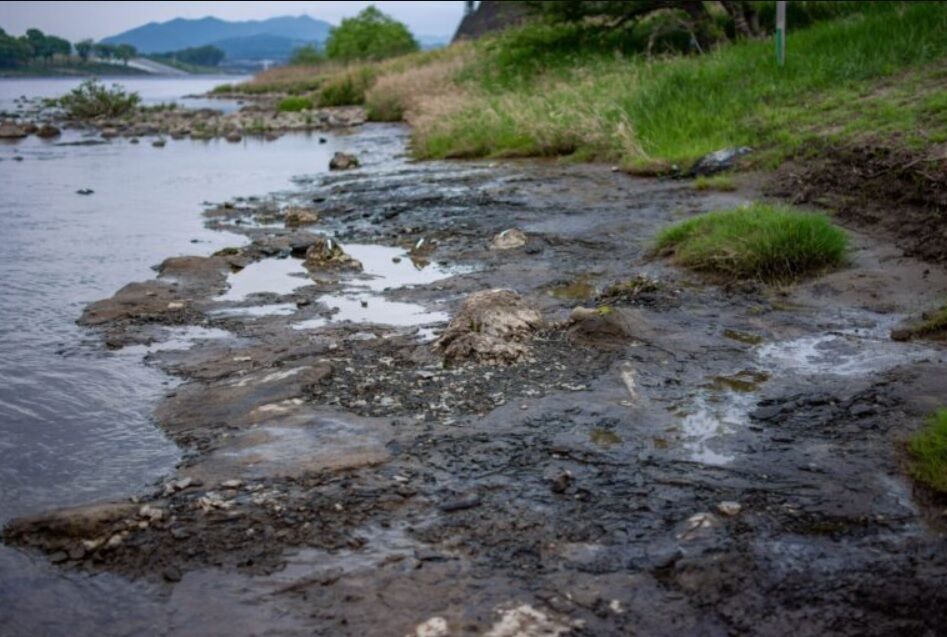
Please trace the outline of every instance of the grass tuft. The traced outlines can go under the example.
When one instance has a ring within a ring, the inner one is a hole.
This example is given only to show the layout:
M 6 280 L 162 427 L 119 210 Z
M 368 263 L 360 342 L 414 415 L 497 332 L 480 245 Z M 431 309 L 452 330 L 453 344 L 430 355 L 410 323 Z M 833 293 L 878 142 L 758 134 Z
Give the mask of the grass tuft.
M 695 179 L 693 183 L 694 190 L 702 191 L 708 191 L 731 192 L 736 190 L 736 185 L 731 175 L 714 175 L 712 176 L 700 176 Z
M 657 252 L 671 257 L 676 264 L 731 279 L 756 279 L 768 282 L 787 282 L 842 263 L 847 252 L 847 238 L 843 231 L 832 224 L 825 215 L 795 210 L 787 206 L 756 203 L 745 207 L 703 214 L 671 226 L 660 233 L 656 241 Z
M 283 99 L 279 102 L 278 109 L 281 112 L 299 112 L 305 110 L 309 110 L 313 108 L 313 101 L 306 97 L 290 96 Z
M 912 437 L 907 446 L 912 457 L 910 466 L 911 472 L 915 479 L 938 491 L 947 493 L 947 408 L 942 408 L 932 415 L 923 429 Z

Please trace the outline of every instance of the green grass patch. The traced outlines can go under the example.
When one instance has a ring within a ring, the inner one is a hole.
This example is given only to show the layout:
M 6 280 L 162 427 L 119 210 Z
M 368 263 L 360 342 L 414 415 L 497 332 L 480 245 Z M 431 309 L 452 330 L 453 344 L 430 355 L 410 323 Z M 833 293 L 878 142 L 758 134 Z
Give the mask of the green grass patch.
M 932 415 L 923 429 L 912 437 L 907 445 L 911 456 L 910 470 L 915 479 L 940 492 L 947 493 L 947 408 L 942 408 Z
M 903 328 L 893 330 L 891 335 L 894 340 L 903 341 L 910 340 L 914 338 L 936 337 L 942 337 L 947 336 L 947 304 L 945 306 L 935 311 L 924 314 L 919 322 Z
M 281 112 L 299 112 L 305 110 L 311 110 L 314 106 L 313 102 L 310 98 L 298 96 L 289 96 L 280 101 L 278 105 L 278 110 Z
M 700 215 L 666 228 L 657 236 L 656 249 L 658 253 L 669 256 L 676 264 L 730 279 L 756 279 L 768 282 L 787 282 L 842 263 L 846 255 L 848 243 L 846 235 L 822 214 L 799 211 L 786 206 L 755 203 L 750 206 Z
M 699 191 L 710 191 L 731 192 L 736 190 L 736 185 L 732 176 L 721 174 L 722 175 L 704 176 L 700 176 L 695 179 L 693 183 L 693 188 Z

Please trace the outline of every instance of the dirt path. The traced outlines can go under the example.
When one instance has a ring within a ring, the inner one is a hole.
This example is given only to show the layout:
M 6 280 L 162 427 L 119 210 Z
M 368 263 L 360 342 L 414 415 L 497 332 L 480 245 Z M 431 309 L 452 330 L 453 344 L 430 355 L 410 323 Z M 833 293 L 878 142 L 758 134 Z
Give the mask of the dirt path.
M 131 286 L 89 308 L 83 318 L 113 347 L 160 341 L 192 327 L 227 329 L 231 336 L 149 354 L 149 362 L 187 380 L 157 408 L 157 423 L 188 452 L 176 475 L 134 503 L 114 503 L 16 521 L 6 531 L 7 542 L 38 547 L 66 566 L 161 581 L 173 605 L 208 587 L 240 591 L 257 624 L 234 615 L 233 633 L 382 635 L 839 634 L 934 634 L 947 624 L 947 551 L 937 514 L 904 476 L 900 443 L 947 394 L 947 349 L 933 344 L 892 342 L 887 333 L 906 316 L 934 306 L 947 294 L 947 275 L 853 229 L 856 247 L 849 267 L 789 289 L 714 285 L 648 258 L 649 239 L 669 221 L 754 198 L 752 188 L 729 194 L 696 193 L 686 182 L 638 180 L 598 167 L 527 163 L 406 163 L 400 129 L 368 126 L 350 140 L 364 168 L 305 181 L 293 200 L 240 202 L 208 211 L 208 224 L 250 240 L 216 257 L 168 260 L 157 280 Z M 445 367 L 431 343 L 468 294 L 509 287 L 542 312 L 545 323 L 513 365 L 459 363 Z M 341 272 L 305 273 L 301 259 L 319 232 L 331 233 L 379 279 Z M 626 330 L 577 329 L 566 320 L 574 307 L 608 307 Z M 318 208 L 320 224 L 302 229 L 284 227 L 286 205 Z M 525 232 L 525 246 L 491 250 L 490 238 L 509 227 Z M 369 316 L 376 324 L 333 321 L 339 318 Z M 619 292 L 606 286 L 634 279 L 638 283 Z

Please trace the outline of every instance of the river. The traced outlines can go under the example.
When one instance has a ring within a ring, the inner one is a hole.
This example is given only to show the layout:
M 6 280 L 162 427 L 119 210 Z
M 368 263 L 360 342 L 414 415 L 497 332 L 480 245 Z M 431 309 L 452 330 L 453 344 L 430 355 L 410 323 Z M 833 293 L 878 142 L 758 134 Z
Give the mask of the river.
M 152 407 L 174 381 L 141 363 L 141 352 L 107 352 L 74 322 L 87 302 L 108 296 L 130 281 L 151 278 L 153 266 L 172 254 L 206 254 L 241 239 L 203 228 L 201 203 L 286 190 L 295 174 L 323 171 L 336 143 L 318 144 L 316 138 L 298 133 L 267 142 L 247 138 L 237 145 L 223 141 L 170 140 L 164 149 L 117 139 L 101 145 L 75 145 L 86 138 L 79 131 L 67 131 L 58 140 L 32 138 L 0 144 L 0 321 L 0 522 L 51 507 L 134 494 L 169 472 L 179 457 L 178 449 L 151 423 Z M 128 613 L 131 606 L 151 608 L 152 597 L 114 578 L 60 573 L 41 556 L 35 557 L 0 546 L 0 625 L 35 634 L 73 633 L 78 618 L 91 633 L 115 612 Z M 115 80 L 140 93 L 145 104 L 174 101 L 184 106 L 233 108 L 233 103 L 192 98 L 224 80 L 203 78 L 145 79 Z M 74 87 L 80 79 L 0 79 L 0 110 L 10 110 L 16 97 L 55 97 Z M 76 194 L 79 189 L 93 189 L 91 196 Z

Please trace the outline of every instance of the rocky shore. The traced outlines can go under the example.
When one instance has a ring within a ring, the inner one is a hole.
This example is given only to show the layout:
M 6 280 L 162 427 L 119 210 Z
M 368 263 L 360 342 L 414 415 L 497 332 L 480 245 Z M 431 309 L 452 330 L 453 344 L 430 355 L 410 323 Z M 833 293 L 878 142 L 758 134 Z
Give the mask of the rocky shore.
M 711 283 L 653 257 L 650 240 L 666 224 L 690 214 L 743 203 L 761 195 L 753 177 L 731 193 L 697 192 L 685 182 L 635 179 L 602 167 L 539 163 L 408 163 L 402 128 L 363 126 L 347 139 L 358 166 L 298 180 L 295 194 L 219 203 L 204 211 L 208 227 L 235 235 L 234 245 L 215 254 L 168 258 L 152 280 L 131 284 L 86 308 L 78 323 L 101 335 L 104 348 L 154 344 L 198 327 L 226 330 L 228 337 L 196 340 L 188 350 L 152 350 L 146 361 L 183 380 L 155 409 L 156 424 L 186 452 L 175 474 L 129 501 L 98 503 L 15 520 L 4 529 L 4 542 L 44 552 L 62 567 L 150 580 L 172 590 L 192 578 L 239 573 L 260 590 L 260 605 L 277 603 L 298 634 L 445 636 L 757 634 L 840 635 L 937 634 L 947 623 L 945 504 L 905 477 L 901 442 L 947 394 L 947 352 L 941 343 L 891 341 L 890 330 L 947 295 L 947 271 L 906 256 L 885 241 L 849 227 L 856 247 L 848 267 L 791 287 Z M 184 123 L 173 114 L 148 124 L 167 136 Z M 255 276 L 269 285 L 235 297 L 233 290 Z M 248 113 L 218 118 L 245 132 Z

